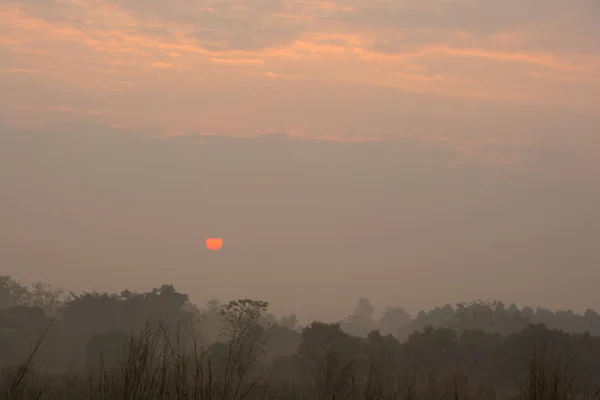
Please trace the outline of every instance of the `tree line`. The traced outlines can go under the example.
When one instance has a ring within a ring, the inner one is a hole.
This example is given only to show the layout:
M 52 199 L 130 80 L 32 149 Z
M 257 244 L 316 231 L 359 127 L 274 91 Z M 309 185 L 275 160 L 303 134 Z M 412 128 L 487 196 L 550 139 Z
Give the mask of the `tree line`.
M 0 279 L 0 392 L 8 398 L 121 399 L 294 399 L 298 398 L 433 399 L 479 398 L 484 399 L 565 399 L 592 398 L 600 386 L 600 316 L 590 309 L 582 315 L 569 311 L 552 311 L 539 308 L 507 306 L 498 301 L 479 301 L 439 307 L 412 317 L 401 307 L 389 307 L 376 320 L 374 308 L 366 298 L 360 299 L 354 312 L 335 324 L 316 321 L 301 327 L 294 315 L 276 316 L 268 312 L 268 302 L 241 298 L 222 304 L 213 299 L 201 308 L 192 304 L 187 296 L 168 284 L 141 294 L 125 290 L 120 293 L 67 293 L 40 283 L 28 287 L 6 276 Z

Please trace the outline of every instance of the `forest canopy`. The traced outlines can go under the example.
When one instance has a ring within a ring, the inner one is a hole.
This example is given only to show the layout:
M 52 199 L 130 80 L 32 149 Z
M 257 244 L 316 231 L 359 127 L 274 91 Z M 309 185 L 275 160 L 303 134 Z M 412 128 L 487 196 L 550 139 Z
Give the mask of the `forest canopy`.
M 280 397 L 348 396 L 352 393 L 364 397 L 377 390 L 381 398 L 393 398 L 401 388 L 410 392 L 409 398 L 443 398 L 460 393 L 488 398 L 523 396 L 532 391 L 557 390 L 574 395 L 594 394 L 600 380 L 600 317 L 591 308 L 582 315 L 573 312 L 507 305 L 499 301 L 477 301 L 443 306 L 412 316 L 400 306 L 385 308 L 376 319 L 375 310 L 367 298 L 360 298 L 354 310 L 346 317 L 332 323 L 316 321 L 302 327 L 294 314 L 279 316 L 270 314 L 268 302 L 251 299 L 238 299 L 222 304 L 214 299 L 199 307 L 191 303 L 188 296 L 169 284 L 141 293 L 124 290 L 119 293 L 68 293 L 41 283 L 27 286 L 8 276 L 0 277 L 0 361 L 2 389 L 4 393 L 23 396 L 27 393 L 62 393 L 60 398 L 86 398 L 99 391 L 122 390 L 134 381 L 145 394 L 154 398 L 203 398 L 197 393 L 211 393 L 225 399 Z M 194 386 L 197 395 L 175 396 L 178 390 Z M 80 389 L 64 383 L 79 378 Z M 154 397 L 159 386 L 164 388 L 163 396 Z

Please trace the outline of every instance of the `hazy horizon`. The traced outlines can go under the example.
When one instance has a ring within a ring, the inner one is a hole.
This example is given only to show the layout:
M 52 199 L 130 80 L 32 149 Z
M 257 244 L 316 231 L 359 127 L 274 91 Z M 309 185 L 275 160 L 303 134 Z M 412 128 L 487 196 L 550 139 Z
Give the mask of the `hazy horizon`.
M 600 199 L 594 180 L 561 180 L 536 168 L 465 164 L 451 151 L 402 140 L 368 143 L 311 142 L 280 135 L 243 139 L 198 136 L 159 138 L 107 130 L 103 133 L 13 132 L 2 135 L 2 183 L 7 195 L 1 200 L 2 220 L 9 222 L 2 231 L 1 261 L 9 274 L 25 281 L 39 280 L 71 290 L 146 290 L 163 283 L 173 283 L 199 304 L 213 297 L 223 301 L 240 297 L 260 298 L 271 302 L 274 311 L 293 311 L 304 317 L 336 318 L 351 310 L 359 296 L 367 296 L 379 308 L 399 304 L 411 310 L 478 298 L 491 298 L 524 304 L 583 310 L 599 301 L 593 287 L 600 255 L 594 239 L 599 232 L 597 205 Z M 210 236 L 224 237 L 223 250 L 209 253 L 203 241 Z
M 592 0 L 509 0 L 288 1 L 176 0 L 171 2 L 120 0 L 7 0 L 0 3 L 0 205 L 0 272 L 27 282 L 38 280 L 70 290 L 144 290 L 170 282 L 197 302 L 248 297 L 271 302 L 274 313 L 296 312 L 300 318 L 339 319 L 352 310 L 360 296 L 368 297 L 378 310 L 397 305 L 412 311 L 487 297 L 527 305 L 583 311 L 600 303 L 594 284 L 600 275 L 600 97 L 600 5 Z M 223 237 L 223 250 L 209 253 L 203 244 L 207 237 Z

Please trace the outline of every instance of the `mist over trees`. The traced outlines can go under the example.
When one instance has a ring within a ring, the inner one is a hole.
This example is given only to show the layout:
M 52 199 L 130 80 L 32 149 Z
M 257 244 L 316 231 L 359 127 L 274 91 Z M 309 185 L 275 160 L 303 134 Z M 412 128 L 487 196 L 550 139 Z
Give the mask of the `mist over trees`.
M 590 309 L 582 315 L 572 312 L 506 305 L 498 301 L 477 301 L 443 306 L 411 316 L 400 306 L 387 307 L 378 315 L 368 298 L 360 298 L 349 316 L 332 323 L 314 321 L 306 326 L 300 326 L 295 315 L 277 316 L 268 311 L 269 304 L 260 300 L 240 299 L 221 304 L 214 299 L 199 307 L 191 303 L 188 296 L 168 284 L 139 294 L 124 289 L 119 293 L 69 293 L 40 283 L 28 287 L 6 275 L 0 278 L 0 390 L 10 398 L 88 398 L 210 398 L 231 399 L 254 398 L 407 398 L 440 399 L 470 396 L 477 398 L 575 399 L 584 394 L 593 395 L 600 386 L 600 316 Z
M 0 251 L 1 274 L 16 276 L 28 282 L 41 281 L 72 290 L 102 290 L 118 293 L 124 288 L 140 292 L 160 285 L 168 273 L 179 290 L 204 300 L 214 297 L 224 300 L 235 298 L 242 292 L 255 299 L 278 299 L 271 307 L 283 315 L 292 307 L 303 321 L 317 314 L 332 320 L 351 314 L 360 296 L 366 296 L 378 306 L 374 317 L 379 320 L 387 299 L 403 298 L 401 305 L 416 315 L 419 307 L 435 308 L 460 299 L 500 298 L 522 304 L 582 310 L 594 304 L 594 282 L 599 279 L 600 250 L 593 240 L 600 235 L 600 193 L 595 182 L 565 178 L 566 164 L 550 160 L 541 168 L 512 170 L 486 164 L 456 163 L 456 154 L 437 142 L 424 144 L 406 140 L 365 143 L 312 142 L 278 134 L 249 138 L 210 136 L 153 137 L 142 132 L 129 133 L 114 129 L 76 125 L 69 129 L 58 128 L 53 134 L 21 129 L 0 130 L 0 187 L 0 219 L 6 228 L 1 234 Z M 203 249 L 205 237 L 226 237 L 225 250 L 217 257 Z M 311 288 L 311 300 L 298 305 L 294 293 L 300 285 Z M 318 272 L 321 285 L 309 286 Z M 340 281 L 338 267 L 348 274 Z M 335 297 L 329 288 L 336 285 Z

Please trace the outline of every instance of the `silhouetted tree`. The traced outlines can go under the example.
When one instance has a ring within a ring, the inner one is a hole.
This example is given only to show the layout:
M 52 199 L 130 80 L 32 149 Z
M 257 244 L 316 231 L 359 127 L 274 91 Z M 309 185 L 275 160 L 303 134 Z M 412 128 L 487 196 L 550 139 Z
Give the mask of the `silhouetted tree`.
M 343 330 L 350 334 L 361 337 L 366 337 L 371 330 L 375 328 L 375 323 L 373 318 L 374 312 L 374 308 L 368 299 L 361 297 L 355 310 L 354 313 L 347 317 L 343 324 Z
M 24 305 L 29 304 L 31 295 L 26 286 L 22 285 L 9 276 L 0 276 L 0 309 L 6 308 L 17 305 Z
M 401 307 L 388 307 L 383 313 L 379 321 L 379 328 L 382 333 L 387 335 L 388 334 L 404 339 L 405 331 L 407 327 L 411 324 L 411 317 L 409 313 Z

